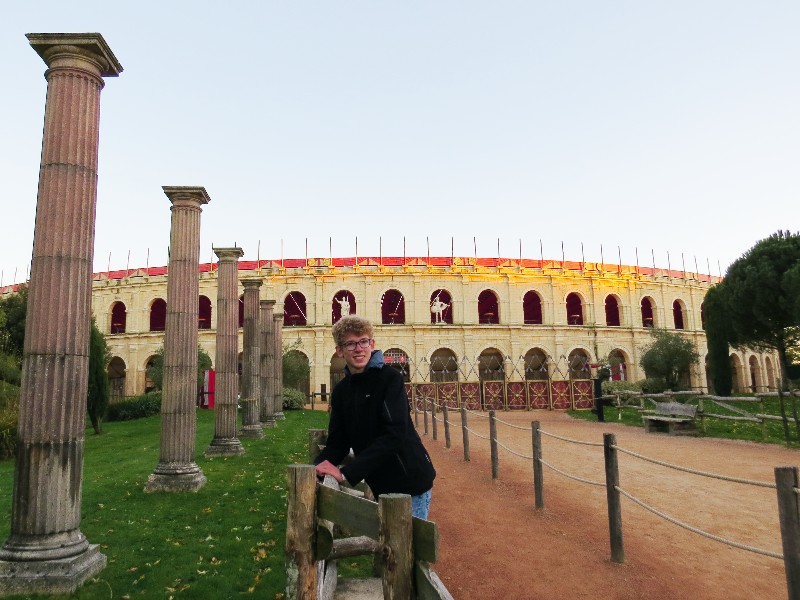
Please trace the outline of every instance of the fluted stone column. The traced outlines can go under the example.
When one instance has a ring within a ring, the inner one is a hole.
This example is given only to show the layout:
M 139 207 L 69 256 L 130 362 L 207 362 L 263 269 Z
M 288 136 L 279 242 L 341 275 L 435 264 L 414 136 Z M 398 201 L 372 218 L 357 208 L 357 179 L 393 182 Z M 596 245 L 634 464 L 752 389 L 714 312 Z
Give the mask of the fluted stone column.
M 80 530 L 82 477 L 87 386 L 99 131 L 99 100 L 105 77 L 117 76 L 123 69 L 100 34 L 27 34 L 30 44 L 48 66 L 45 76 L 48 83 L 22 367 L 18 428 L 18 447 L 12 497 L 10 535 L 0 551 L 0 595 L 39 593 L 70 593 L 104 568 L 107 558 L 88 542 Z
M 275 300 L 262 300 L 260 304 L 261 310 L 261 332 L 259 339 L 261 355 L 260 375 L 261 379 L 260 420 L 263 428 L 275 428 L 275 418 L 273 409 L 274 399 L 273 383 L 274 371 L 273 311 Z
M 200 224 L 202 206 L 211 200 L 203 187 L 162 187 L 172 204 L 170 255 L 168 270 L 161 419 L 160 459 L 144 488 L 146 492 L 173 492 L 196 491 L 205 485 L 206 478 L 195 461 L 197 372 Z
M 215 430 L 214 437 L 205 453 L 206 457 L 217 456 L 236 456 L 244 453 L 244 448 L 237 435 L 238 347 L 238 260 L 244 254 L 241 248 L 213 248 L 219 260 L 218 271 L 216 353 L 215 365 L 216 369 L 215 412 Z
M 260 312 L 259 299 L 260 288 L 262 284 L 262 279 L 243 279 L 242 283 L 244 287 L 244 311 L 242 379 L 241 401 L 243 408 L 243 421 L 241 435 L 247 437 L 262 438 L 264 434 L 260 421 L 259 401 L 261 396 L 260 375 L 259 321 Z
M 274 402 L 273 409 L 276 420 L 284 420 L 285 416 L 282 410 L 283 400 L 282 390 L 283 388 L 283 351 L 282 332 L 284 317 L 282 313 L 273 315 L 274 329 L 273 328 L 275 357 L 274 364 Z

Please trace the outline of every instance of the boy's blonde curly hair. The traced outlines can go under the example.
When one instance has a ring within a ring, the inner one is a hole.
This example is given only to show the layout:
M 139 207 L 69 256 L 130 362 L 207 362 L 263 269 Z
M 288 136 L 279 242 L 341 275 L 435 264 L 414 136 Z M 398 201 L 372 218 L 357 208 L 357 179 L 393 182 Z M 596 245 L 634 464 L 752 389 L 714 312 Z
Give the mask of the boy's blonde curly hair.
M 347 336 L 353 334 L 373 338 L 374 334 L 374 329 L 372 323 L 367 319 L 354 315 L 350 315 L 341 318 L 333 325 L 332 334 L 337 347 L 342 346 Z

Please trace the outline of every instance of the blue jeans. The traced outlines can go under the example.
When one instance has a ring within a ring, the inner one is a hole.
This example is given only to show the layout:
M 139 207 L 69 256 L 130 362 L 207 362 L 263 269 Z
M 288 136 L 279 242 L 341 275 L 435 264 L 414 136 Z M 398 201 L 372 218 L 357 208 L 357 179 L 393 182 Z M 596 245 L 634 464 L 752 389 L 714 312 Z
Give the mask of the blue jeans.
M 432 489 L 421 494 L 411 497 L 412 506 L 411 507 L 412 516 L 427 520 L 429 511 L 432 493 Z

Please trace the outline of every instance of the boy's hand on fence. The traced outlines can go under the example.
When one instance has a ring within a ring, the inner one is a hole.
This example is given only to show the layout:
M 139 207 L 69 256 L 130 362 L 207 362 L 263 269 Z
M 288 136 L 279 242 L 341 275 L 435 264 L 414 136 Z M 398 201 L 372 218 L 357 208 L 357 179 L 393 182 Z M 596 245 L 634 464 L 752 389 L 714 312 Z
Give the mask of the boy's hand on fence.
M 321 477 L 324 477 L 326 475 L 330 475 L 340 483 L 344 482 L 344 478 L 338 467 L 326 460 L 321 463 L 315 467 L 316 474 Z

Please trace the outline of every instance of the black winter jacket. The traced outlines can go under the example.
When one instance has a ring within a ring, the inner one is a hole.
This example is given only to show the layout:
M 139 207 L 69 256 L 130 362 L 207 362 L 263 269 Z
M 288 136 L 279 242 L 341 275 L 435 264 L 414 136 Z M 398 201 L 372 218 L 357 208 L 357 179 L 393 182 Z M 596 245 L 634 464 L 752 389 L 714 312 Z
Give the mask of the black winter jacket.
M 315 460 L 315 465 L 327 460 L 339 466 L 352 448 L 355 459 L 340 470 L 351 486 L 365 480 L 376 497 L 388 493 L 419 495 L 431 489 L 436 473 L 429 456 L 411 422 L 409 404 L 402 377 L 394 368 L 384 365 L 381 351 L 375 351 L 365 372 L 358 374 L 348 374 L 334 389 L 331 396 L 331 413 L 326 447 Z

